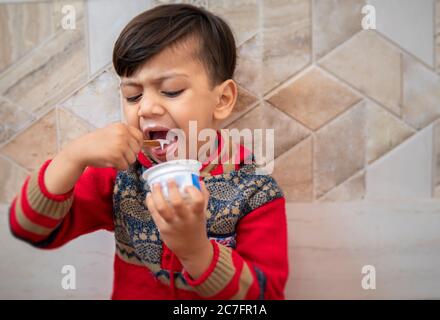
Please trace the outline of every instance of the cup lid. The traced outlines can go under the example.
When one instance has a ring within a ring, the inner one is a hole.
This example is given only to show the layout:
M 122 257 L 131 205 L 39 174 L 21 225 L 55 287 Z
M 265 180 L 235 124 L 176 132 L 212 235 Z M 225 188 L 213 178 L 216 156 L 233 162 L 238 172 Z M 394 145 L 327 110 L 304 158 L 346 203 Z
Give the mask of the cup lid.
M 184 171 L 199 174 L 202 165 L 199 161 L 191 159 L 179 159 L 177 160 L 173 160 L 158 164 L 148 169 L 143 172 L 142 177 L 147 182 L 150 180 L 154 179 L 158 176 L 165 174 L 176 172 L 182 172 Z

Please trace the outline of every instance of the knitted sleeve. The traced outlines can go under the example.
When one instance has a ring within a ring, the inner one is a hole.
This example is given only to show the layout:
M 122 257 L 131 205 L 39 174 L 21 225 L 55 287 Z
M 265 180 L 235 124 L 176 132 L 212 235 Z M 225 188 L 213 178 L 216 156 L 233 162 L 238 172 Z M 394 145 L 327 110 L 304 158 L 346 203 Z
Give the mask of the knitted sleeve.
M 183 274 L 187 282 L 192 286 L 202 298 L 209 299 L 284 299 L 284 291 L 288 276 L 287 229 L 285 206 L 285 198 L 281 197 L 271 201 L 249 213 L 238 222 L 237 229 L 236 248 L 232 249 L 211 239 L 214 250 L 214 256 L 210 265 L 207 269 L 198 279 L 193 279 L 185 270 Z
M 15 237 L 27 242 L 36 247 L 49 249 L 58 247 L 79 236 L 100 229 L 113 230 L 112 209 L 112 196 L 116 170 L 112 168 L 99 168 L 87 167 L 73 188 L 64 194 L 55 195 L 49 192 L 44 183 L 44 174 L 51 160 L 47 160 L 39 170 L 27 177 L 19 193 L 14 199 L 9 209 L 9 223 L 11 232 Z

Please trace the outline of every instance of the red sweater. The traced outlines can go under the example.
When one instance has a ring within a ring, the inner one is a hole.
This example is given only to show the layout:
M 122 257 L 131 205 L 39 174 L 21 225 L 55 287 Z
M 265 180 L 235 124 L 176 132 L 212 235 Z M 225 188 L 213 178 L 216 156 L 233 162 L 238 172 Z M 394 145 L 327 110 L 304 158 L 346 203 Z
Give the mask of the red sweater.
M 214 251 L 214 256 L 207 270 L 197 279 L 193 279 L 183 268 L 177 257 L 163 242 L 159 273 L 154 273 L 140 261 L 122 254 L 119 245 L 114 262 L 114 272 L 113 299 L 284 299 L 284 290 L 288 275 L 287 242 L 287 232 L 284 197 L 281 195 L 253 209 L 239 219 L 234 227 L 235 231 L 233 244 L 210 236 Z M 39 248 L 50 249 L 59 247 L 78 236 L 102 229 L 115 231 L 114 204 L 115 181 L 118 173 L 115 169 L 87 167 L 71 191 L 61 195 L 51 194 L 46 188 L 44 182 L 44 173 L 51 160 L 47 160 L 39 170 L 26 179 L 20 193 L 15 198 L 10 207 L 10 227 L 14 236 Z M 225 166 L 220 164 L 216 165 L 204 164 L 202 168 L 209 168 L 209 176 L 225 175 Z M 137 160 L 146 168 L 154 164 L 140 152 Z M 168 282 L 158 280 L 160 272 L 169 274 Z M 184 286 L 179 288 L 175 279 L 180 273 Z M 255 194 L 260 194 L 264 187 L 259 185 Z M 235 165 L 235 170 L 239 170 L 241 165 Z

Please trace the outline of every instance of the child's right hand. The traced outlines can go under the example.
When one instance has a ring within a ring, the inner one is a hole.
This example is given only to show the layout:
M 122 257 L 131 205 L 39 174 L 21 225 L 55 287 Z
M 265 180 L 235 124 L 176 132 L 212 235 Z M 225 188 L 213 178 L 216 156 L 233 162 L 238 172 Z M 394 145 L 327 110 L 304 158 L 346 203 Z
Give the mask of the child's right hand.
M 68 153 L 71 160 L 73 160 L 83 167 L 87 166 L 100 167 L 112 167 L 118 170 L 124 170 L 128 169 L 129 165 L 135 162 L 138 154 L 141 149 L 143 141 L 143 134 L 138 128 L 121 123 L 115 123 L 89 133 L 71 142 L 64 151 Z

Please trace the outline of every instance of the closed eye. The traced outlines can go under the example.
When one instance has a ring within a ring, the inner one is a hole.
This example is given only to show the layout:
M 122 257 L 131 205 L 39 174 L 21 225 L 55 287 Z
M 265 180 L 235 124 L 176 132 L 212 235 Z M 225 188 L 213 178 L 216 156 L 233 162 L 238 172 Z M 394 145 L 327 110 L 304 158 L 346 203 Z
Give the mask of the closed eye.
M 135 96 L 129 97 L 128 97 L 125 99 L 129 102 L 133 102 L 131 103 L 135 102 L 139 101 L 139 100 L 142 96 L 142 94 L 140 94 Z
M 161 93 L 169 97 L 173 98 L 179 96 L 184 90 L 183 88 L 182 90 L 176 91 L 162 91 Z

